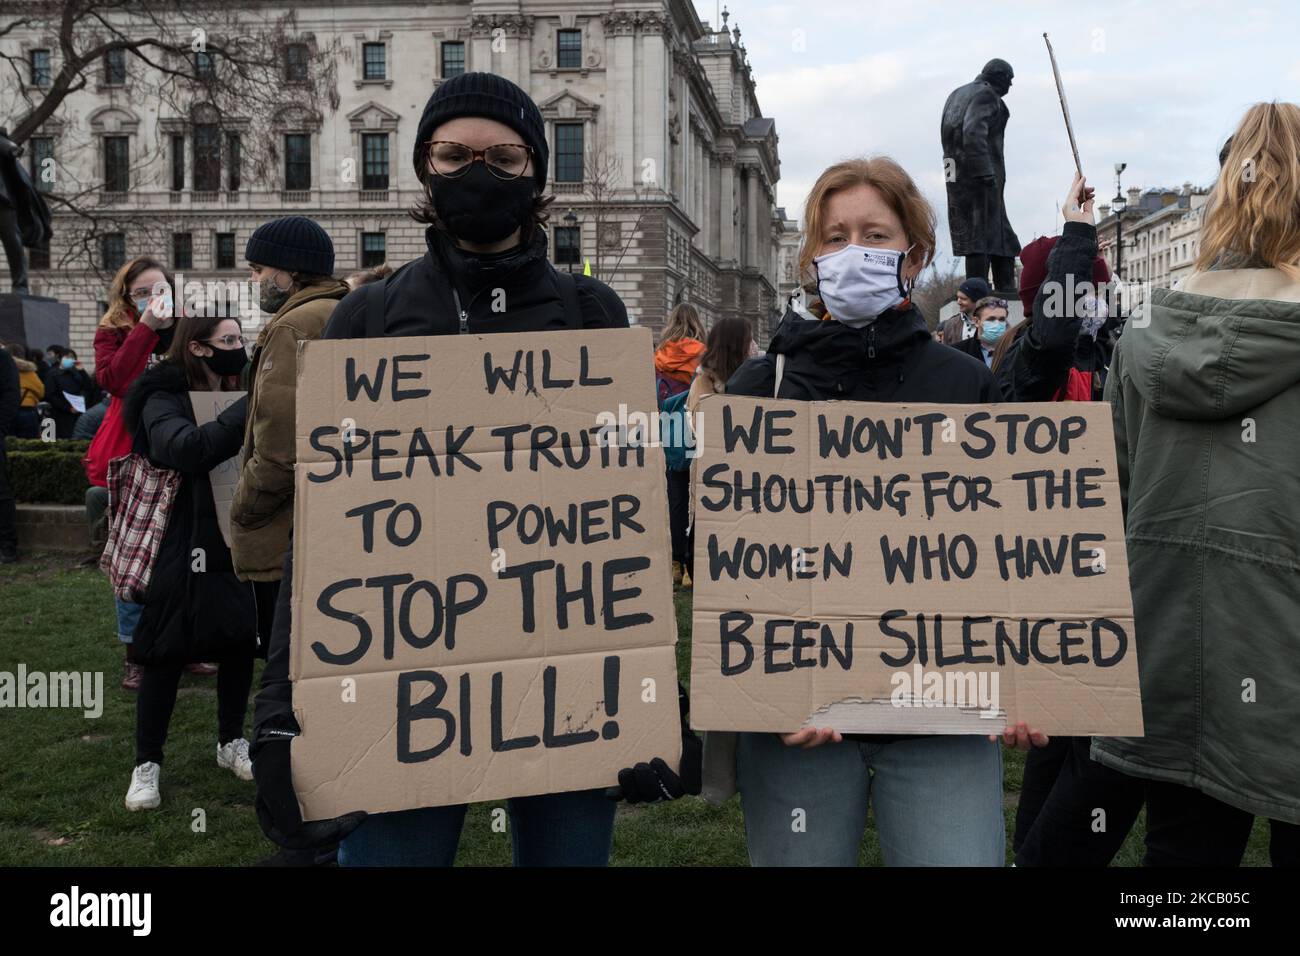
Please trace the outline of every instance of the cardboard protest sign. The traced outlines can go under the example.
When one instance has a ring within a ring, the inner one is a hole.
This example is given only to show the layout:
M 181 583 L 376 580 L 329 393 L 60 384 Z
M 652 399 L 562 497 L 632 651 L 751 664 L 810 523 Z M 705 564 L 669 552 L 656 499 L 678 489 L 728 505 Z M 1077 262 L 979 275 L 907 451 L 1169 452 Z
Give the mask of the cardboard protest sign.
M 1131 599 L 1109 406 L 1103 404 L 905 405 L 780 400 L 723 395 L 701 403 L 702 440 L 696 466 L 694 609 L 692 643 L 691 724 L 699 729 L 791 732 L 807 726 L 880 733 L 991 733 L 1016 720 L 1050 734 L 1138 736 L 1143 732 Z
M 660 756 L 676 767 L 681 753 L 663 453 L 659 447 L 627 447 L 607 425 L 624 408 L 654 409 L 653 347 L 647 329 L 309 342 L 299 352 L 291 674 L 294 709 L 303 734 L 292 741 L 292 774 L 305 820 L 357 810 L 380 812 L 614 785 L 619 769 Z
M 242 447 L 237 453 L 211 470 L 210 480 L 216 513 L 220 530 L 227 547 L 231 547 L 231 510 L 234 496 L 242 468 L 243 452 Z M 219 415 L 246 395 L 245 391 L 190 391 L 190 397 L 197 425 L 202 425 L 216 420 Z

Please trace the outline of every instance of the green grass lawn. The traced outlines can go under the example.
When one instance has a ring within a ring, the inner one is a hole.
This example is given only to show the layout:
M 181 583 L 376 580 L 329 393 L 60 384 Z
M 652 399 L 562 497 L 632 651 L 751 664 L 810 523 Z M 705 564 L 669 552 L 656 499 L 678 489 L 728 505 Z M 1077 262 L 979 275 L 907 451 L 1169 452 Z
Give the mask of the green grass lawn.
M 128 813 L 123 805 L 134 757 L 134 696 L 119 689 L 123 659 L 110 592 L 105 576 L 64 556 L 27 556 L 22 564 L 0 567 L 0 671 L 14 672 L 21 661 L 31 671 L 103 671 L 106 699 L 102 716 L 93 720 L 71 709 L 0 710 L 0 865 L 248 865 L 268 856 L 275 849 L 262 836 L 252 808 L 253 786 L 216 767 L 215 759 L 215 688 L 213 680 L 184 677 L 171 727 L 162 782 L 163 804 L 156 812 Z M 742 815 L 735 797 L 720 809 L 692 797 L 656 807 L 619 807 L 612 860 L 618 866 L 747 865 Z M 509 865 L 509 835 L 491 831 L 489 803 L 470 808 L 457 862 L 463 865 Z M 1006 751 L 1005 806 L 1010 836 L 1023 766 L 1023 755 Z M 679 672 L 689 674 L 690 592 L 678 592 Z M 1248 864 L 1267 865 L 1267 829 L 1258 820 L 1245 858 Z M 1115 862 L 1119 865 L 1137 865 L 1142 853 L 1140 820 Z M 882 857 L 870 826 L 862 845 L 861 862 L 878 866 Z

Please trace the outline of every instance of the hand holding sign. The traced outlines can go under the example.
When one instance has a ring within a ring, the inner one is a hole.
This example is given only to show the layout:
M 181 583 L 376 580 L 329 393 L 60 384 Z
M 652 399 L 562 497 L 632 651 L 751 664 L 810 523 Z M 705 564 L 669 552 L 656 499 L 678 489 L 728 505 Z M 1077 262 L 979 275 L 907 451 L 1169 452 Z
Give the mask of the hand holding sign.
M 1026 752 L 1032 747 L 1043 747 L 1049 742 L 1050 738 L 1039 731 L 1028 728 L 1024 722 L 1008 723 L 1002 734 L 1002 739 L 1005 746 Z M 989 741 L 997 741 L 999 735 L 989 735 Z

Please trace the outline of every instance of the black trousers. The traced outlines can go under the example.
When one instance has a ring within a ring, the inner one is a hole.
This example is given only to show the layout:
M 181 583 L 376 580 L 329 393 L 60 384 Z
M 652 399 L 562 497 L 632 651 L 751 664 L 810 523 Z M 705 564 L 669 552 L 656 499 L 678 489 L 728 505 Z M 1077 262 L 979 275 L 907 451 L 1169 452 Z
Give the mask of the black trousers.
M 688 553 L 686 528 L 689 514 L 690 471 L 681 471 L 667 470 L 668 506 L 671 538 L 672 560 L 677 561 L 686 561 Z
M 257 641 L 256 656 L 264 660 L 266 659 L 271 637 L 271 633 L 281 581 L 253 581 L 253 585 L 257 622 Z
M 7 471 L 7 464 L 4 435 L 0 435 L 0 551 L 12 552 L 17 550 L 16 502 Z
M 1145 866 L 1171 866 L 1228 867 L 1240 865 L 1255 819 L 1253 815 L 1209 796 L 1196 789 L 1169 783 L 1146 781 L 1147 821 Z M 1273 866 L 1300 866 L 1300 826 L 1270 819 L 1270 859 Z
M 144 669 L 137 700 L 136 741 L 136 765 L 150 761 L 161 764 L 163 760 L 163 751 L 184 665 L 161 667 L 149 666 Z M 244 724 L 249 702 L 254 663 L 253 654 L 222 656 L 217 674 L 218 742 L 224 744 L 244 736 Z
M 1015 296 L 1017 292 L 1014 276 L 1014 257 L 979 255 L 965 255 L 966 278 L 977 277 L 988 280 L 991 265 L 992 271 L 992 287 L 995 292 L 1003 296 Z
M 1127 837 L 1142 808 L 1145 797 L 1145 781 L 1107 767 L 1089 759 L 1090 737 L 1054 738 L 1047 747 L 1031 751 L 1026 762 L 1025 777 L 1013 840 L 1017 866 L 1108 866 Z

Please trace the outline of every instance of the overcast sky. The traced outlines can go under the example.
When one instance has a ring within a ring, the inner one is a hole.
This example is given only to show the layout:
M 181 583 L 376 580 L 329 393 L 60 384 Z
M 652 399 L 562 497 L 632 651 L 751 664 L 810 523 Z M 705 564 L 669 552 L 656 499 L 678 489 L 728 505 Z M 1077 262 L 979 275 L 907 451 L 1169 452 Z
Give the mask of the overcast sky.
M 778 202 L 798 220 L 808 191 L 822 168 L 845 157 L 885 152 L 911 172 L 933 203 L 940 220 L 940 264 L 950 258 L 939 129 L 942 104 L 952 89 L 974 78 L 988 58 L 999 57 L 1011 63 L 1016 75 L 1006 102 L 1011 114 L 1006 134 L 1007 210 L 1023 245 L 1039 235 L 1060 232 L 1056 204 L 1068 188 L 1073 164 L 1042 34 L 1048 31 L 1060 66 L 1085 173 L 1101 198 L 1115 195 L 1114 163 L 1127 162 L 1123 187 L 1210 185 L 1216 173 L 1218 150 L 1248 105 L 1265 99 L 1300 101 L 1300 3 L 1205 0 L 1158 2 L 987 0 L 891 0 L 870 4 L 846 0 L 729 0 L 730 26 L 738 25 L 754 71 L 761 112 L 775 119 L 781 162 Z M 717 25 L 717 3 L 695 0 L 700 17 Z

